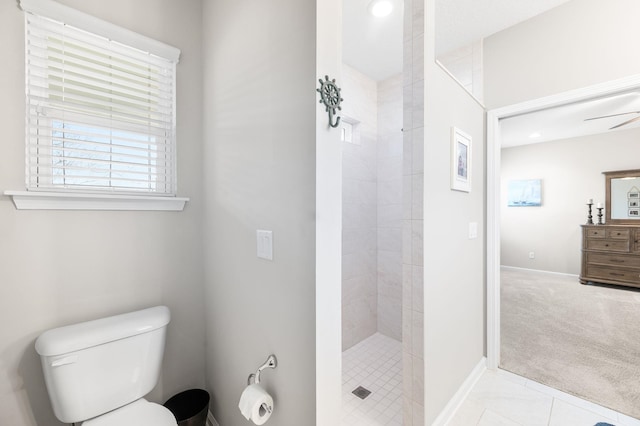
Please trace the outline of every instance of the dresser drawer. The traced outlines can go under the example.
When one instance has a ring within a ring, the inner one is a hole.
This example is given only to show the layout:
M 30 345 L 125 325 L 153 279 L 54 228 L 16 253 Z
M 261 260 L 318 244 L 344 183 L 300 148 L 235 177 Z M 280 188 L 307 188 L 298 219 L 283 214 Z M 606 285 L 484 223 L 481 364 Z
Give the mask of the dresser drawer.
M 586 260 L 589 265 L 600 265 L 617 266 L 629 268 L 640 268 L 640 256 L 626 255 L 600 253 L 590 252 L 586 252 Z
M 626 270 L 613 268 L 609 268 L 601 266 L 587 265 L 587 278 L 598 278 L 608 280 L 630 282 L 628 283 L 640 284 L 640 271 Z
M 606 238 L 606 230 L 602 228 L 586 228 L 585 230 L 587 239 L 588 238 L 602 238 L 602 239 Z
M 597 228 L 586 229 L 586 234 L 587 238 L 598 239 L 610 238 L 611 239 L 627 239 L 631 236 L 630 229 L 617 229 L 601 228 L 595 227 Z
M 624 252 L 628 252 L 630 248 L 629 245 L 629 240 L 600 239 L 586 239 L 585 243 L 588 250 L 600 250 L 609 251 Z
M 606 232 L 606 236 L 607 238 L 616 239 L 628 239 L 630 235 L 630 230 L 628 229 L 607 229 Z

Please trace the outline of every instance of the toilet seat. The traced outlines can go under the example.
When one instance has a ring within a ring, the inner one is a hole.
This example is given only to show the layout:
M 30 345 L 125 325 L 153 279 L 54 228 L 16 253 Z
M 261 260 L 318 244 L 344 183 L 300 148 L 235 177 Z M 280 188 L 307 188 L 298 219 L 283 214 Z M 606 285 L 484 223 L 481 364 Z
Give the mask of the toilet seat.
M 164 406 L 154 403 L 149 402 L 143 398 L 141 398 L 129 404 L 105 414 L 89 420 L 82 423 L 82 426 L 176 426 L 177 422 L 173 414 Z

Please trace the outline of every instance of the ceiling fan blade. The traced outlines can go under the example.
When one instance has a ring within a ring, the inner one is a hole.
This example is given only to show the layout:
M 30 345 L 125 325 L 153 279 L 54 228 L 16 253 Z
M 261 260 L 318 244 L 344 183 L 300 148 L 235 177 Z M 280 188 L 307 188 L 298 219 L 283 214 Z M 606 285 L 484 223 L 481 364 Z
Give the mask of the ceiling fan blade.
M 610 128 L 609 130 L 612 130 L 626 125 L 630 124 L 634 122 L 640 121 L 640 116 L 626 121 Z
M 617 114 L 607 115 L 595 117 L 585 119 L 584 121 L 596 120 L 597 119 L 607 118 L 619 116 L 623 115 L 634 114 L 640 114 L 640 111 L 630 111 L 632 112 L 619 113 Z

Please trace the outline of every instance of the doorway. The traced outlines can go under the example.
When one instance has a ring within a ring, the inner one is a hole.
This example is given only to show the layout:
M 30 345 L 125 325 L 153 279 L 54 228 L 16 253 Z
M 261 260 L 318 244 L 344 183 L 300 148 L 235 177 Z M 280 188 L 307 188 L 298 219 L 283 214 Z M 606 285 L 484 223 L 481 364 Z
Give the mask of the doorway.
M 501 223 L 501 210 L 504 205 L 504 198 L 501 193 L 505 186 L 501 181 L 501 175 L 502 120 L 560 106 L 564 106 L 599 98 L 603 98 L 638 89 L 640 85 L 640 76 L 633 76 L 628 78 L 614 81 L 511 106 L 490 111 L 487 115 L 487 150 L 488 154 L 487 173 L 488 182 L 487 193 L 487 300 L 487 351 L 489 368 L 496 369 L 500 367 L 501 331 L 500 327 L 501 321 L 501 251 L 501 237 L 500 233 Z M 541 366 L 550 369 L 549 364 Z M 600 185 L 604 188 L 604 178 Z M 585 209 L 584 213 L 585 221 L 587 213 Z

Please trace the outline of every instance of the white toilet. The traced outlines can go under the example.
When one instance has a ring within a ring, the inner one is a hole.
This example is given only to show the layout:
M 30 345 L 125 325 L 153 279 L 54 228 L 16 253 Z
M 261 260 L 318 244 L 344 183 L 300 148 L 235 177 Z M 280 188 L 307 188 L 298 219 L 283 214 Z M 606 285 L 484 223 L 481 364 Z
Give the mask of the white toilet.
M 146 401 L 143 397 L 155 387 L 159 376 L 164 348 L 166 327 L 170 320 L 170 311 L 165 305 L 54 329 L 45 332 L 37 339 L 35 347 L 41 358 L 46 385 L 55 415 L 62 423 L 80 423 L 84 426 L 174 426 L 178 423 L 172 413 L 164 406 Z

